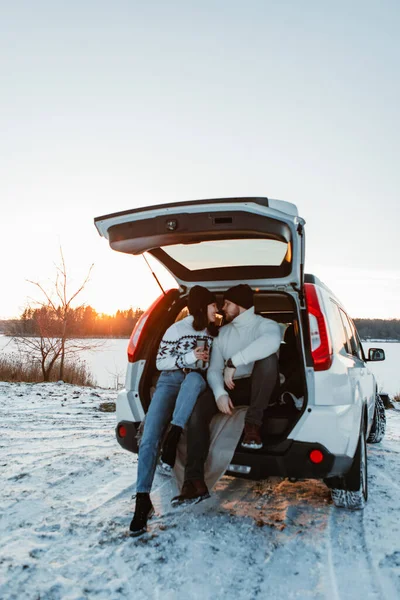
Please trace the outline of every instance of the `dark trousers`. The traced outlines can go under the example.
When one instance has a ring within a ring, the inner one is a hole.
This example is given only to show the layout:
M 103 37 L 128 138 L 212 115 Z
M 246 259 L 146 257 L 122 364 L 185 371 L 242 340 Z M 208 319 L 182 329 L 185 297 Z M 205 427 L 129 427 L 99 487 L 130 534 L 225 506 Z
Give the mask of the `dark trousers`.
M 279 384 L 278 361 L 277 355 L 274 354 L 266 358 L 255 362 L 251 377 L 244 379 L 235 380 L 235 389 L 226 391 L 235 406 L 246 405 L 250 406 L 246 415 L 246 422 L 261 425 L 264 411 L 267 407 L 273 393 Z M 185 480 L 194 479 L 204 479 L 204 464 L 207 458 L 210 440 L 209 424 L 218 410 L 212 389 L 208 388 L 205 392 L 199 396 L 194 409 L 188 423 L 187 436 L 187 462 L 185 470 Z

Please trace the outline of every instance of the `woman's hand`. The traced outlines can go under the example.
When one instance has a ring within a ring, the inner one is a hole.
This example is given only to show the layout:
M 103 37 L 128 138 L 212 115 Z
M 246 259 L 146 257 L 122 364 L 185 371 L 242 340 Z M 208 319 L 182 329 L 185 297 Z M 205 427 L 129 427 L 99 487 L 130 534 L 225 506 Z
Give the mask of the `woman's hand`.
M 196 359 L 197 360 L 201 360 L 205 362 L 208 362 L 209 360 L 209 351 L 207 348 L 201 347 L 196 347 L 194 351 L 194 352 Z

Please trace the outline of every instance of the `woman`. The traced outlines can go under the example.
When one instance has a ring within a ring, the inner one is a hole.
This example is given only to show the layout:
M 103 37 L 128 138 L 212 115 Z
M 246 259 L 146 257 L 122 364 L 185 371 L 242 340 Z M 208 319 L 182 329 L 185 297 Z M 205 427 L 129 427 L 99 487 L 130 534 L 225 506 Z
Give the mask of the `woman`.
M 170 420 L 172 425 L 163 450 L 162 460 L 173 466 L 176 454 L 176 448 L 180 435 L 188 420 L 198 397 L 206 388 L 205 374 L 208 364 L 213 337 L 218 333 L 215 324 L 217 308 L 215 295 L 202 286 L 195 286 L 189 291 L 188 302 L 189 316 L 173 324 L 165 333 L 158 349 L 156 364 L 161 373 L 146 416 L 143 435 L 140 445 L 139 454 L 136 501 L 135 512 L 129 528 L 134 537 L 146 532 L 148 519 L 154 511 L 150 498 L 150 492 L 156 467 L 160 443 L 164 432 Z

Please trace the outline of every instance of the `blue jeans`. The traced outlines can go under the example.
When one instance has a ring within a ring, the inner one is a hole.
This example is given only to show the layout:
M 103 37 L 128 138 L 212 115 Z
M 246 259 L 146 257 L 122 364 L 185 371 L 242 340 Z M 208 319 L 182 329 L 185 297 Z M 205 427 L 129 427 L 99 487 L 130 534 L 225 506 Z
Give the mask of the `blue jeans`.
M 171 371 L 162 371 L 160 376 L 146 416 L 143 435 L 139 449 L 139 455 L 137 485 L 137 492 L 150 492 L 156 467 L 160 444 L 165 430 L 172 418 L 172 424 L 179 426 L 183 429 L 189 419 L 198 397 L 206 388 L 206 381 L 198 372 L 190 372 L 186 376 L 182 370 L 173 370 Z

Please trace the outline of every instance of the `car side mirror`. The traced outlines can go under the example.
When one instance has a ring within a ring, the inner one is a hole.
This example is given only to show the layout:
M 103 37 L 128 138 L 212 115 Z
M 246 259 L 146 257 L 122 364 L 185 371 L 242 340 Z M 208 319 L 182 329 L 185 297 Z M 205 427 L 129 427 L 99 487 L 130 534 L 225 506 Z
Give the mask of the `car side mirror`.
M 385 353 L 383 349 L 375 348 L 370 348 L 368 352 L 368 361 L 381 361 L 385 360 Z

